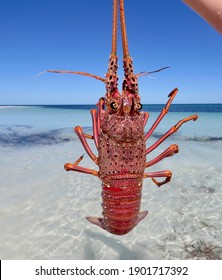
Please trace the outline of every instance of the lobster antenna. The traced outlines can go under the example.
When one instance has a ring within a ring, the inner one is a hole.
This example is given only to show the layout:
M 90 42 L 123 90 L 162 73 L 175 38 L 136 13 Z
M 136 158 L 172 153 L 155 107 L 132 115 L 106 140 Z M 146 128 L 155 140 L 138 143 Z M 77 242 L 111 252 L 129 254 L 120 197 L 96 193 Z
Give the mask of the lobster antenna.
M 123 52 L 124 58 L 126 58 L 130 56 L 129 54 L 128 43 L 127 35 L 126 30 L 125 12 L 124 7 L 124 0 L 119 0 L 120 10 L 120 16 L 121 26 L 122 42 Z
M 118 78 L 117 74 L 118 64 L 117 65 L 118 60 L 116 52 L 117 50 L 117 34 L 118 14 L 118 0 L 113 0 L 113 13 L 112 32 L 112 48 L 111 53 L 109 59 L 108 70 L 106 74 L 105 80 L 106 88 L 106 93 L 107 101 L 110 102 L 110 100 L 109 99 L 114 97 L 119 94 L 118 91 Z
M 138 89 L 138 79 L 137 75 L 134 74 L 134 70 L 132 62 L 133 62 L 131 57 L 130 56 L 128 46 L 128 42 L 126 30 L 125 12 L 124 9 L 124 0 L 119 0 L 120 10 L 121 33 L 122 37 L 123 57 L 123 59 L 124 77 L 125 75 L 122 86 L 123 94 L 124 96 L 127 92 L 136 95 L 134 96 L 139 96 Z
M 116 56 L 117 46 L 117 32 L 118 16 L 118 0 L 114 0 L 113 3 L 113 16 L 112 33 L 112 45 L 111 56 L 112 54 Z

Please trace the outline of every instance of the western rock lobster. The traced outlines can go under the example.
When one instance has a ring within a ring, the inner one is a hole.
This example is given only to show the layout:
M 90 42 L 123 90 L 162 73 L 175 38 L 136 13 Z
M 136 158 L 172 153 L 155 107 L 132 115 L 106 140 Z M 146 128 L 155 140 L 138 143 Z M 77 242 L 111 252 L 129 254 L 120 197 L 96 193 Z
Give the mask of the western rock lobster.
M 181 120 L 171 128 L 157 141 L 149 147 L 146 147 L 146 142 L 168 111 L 171 104 L 178 91 L 176 87 L 169 95 L 169 100 L 148 132 L 144 134 L 144 128 L 150 115 L 146 112 L 141 111 L 142 107 L 138 90 L 138 77 L 144 75 L 151 73 L 151 72 L 146 72 L 134 74 L 132 59 L 129 54 L 125 20 L 124 5 L 124 0 L 113 0 L 112 48 L 107 71 L 105 78 L 84 72 L 69 71 L 63 70 L 47 70 L 47 72 L 77 74 L 83 75 L 95 78 L 105 83 L 106 87 L 106 95 L 98 100 L 97 109 L 91 109 L 93 129 L 93 135 L 85 134 L 80 126 L 75 127 L 75 131 L 88 155 L 99 167 L 99 171 L 94 170 L 79 166 L 79 162 L 82 160 L 83 156 L 73 163 L 66 163 L 64 166 L 65 170 L 70 170 L 89 174 L 100 177 L 102 184 L 102 196 L 103 218 L 87 217 L 88 221 L 104 229 L 113 234 L 119 235 L 123 235 L 131 231 L 140 221 L 146 217 L 148 211 L 140 212 L 141 197 L 143 178 L 151 178 L 156 185 L 160 186 L 170 181 L 172 174 L 169 170 L 150 172 L 144 172 L 146 168 L 152 166 L 165 158 L 173 155 L 178 152 L 178 146 L 175 144 L 170 146 L 158 156 L 150 161 L 146 162 L 146 156 L 156 148 L 168 137 L 179 129 L 181 125 L 190 120 L 196 120 L 198 116 L 194 115 Z M 123 60 L 124 78 L 122 86 L 122 93 L 118 92 L 117 59 L 116 51 L 117 39 L 118 7 L 120 12 L 120 20 L 123 51 Z M 89 146 L 87 139 L 93 139 L 98 152 L 98 157 L 93 153 Z M 155 179 L 161 177 L 166 178 L 160 182 Z M 152 71 L 157 72 L 163 69 Z

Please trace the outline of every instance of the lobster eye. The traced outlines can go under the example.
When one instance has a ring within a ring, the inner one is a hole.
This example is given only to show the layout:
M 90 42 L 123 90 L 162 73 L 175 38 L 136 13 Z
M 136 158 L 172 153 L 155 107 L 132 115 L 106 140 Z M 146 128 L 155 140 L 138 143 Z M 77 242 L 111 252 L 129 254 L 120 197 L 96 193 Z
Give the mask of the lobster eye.
M 111 102 L 110 105 L 111 109 L 116 110 L 117 110 L 118 106 L 119 105 L 115 102 Z
M 135 107 L 135 109 L 140 110 L 142 109 L 142 104 L 141 103 L 137 103 Z

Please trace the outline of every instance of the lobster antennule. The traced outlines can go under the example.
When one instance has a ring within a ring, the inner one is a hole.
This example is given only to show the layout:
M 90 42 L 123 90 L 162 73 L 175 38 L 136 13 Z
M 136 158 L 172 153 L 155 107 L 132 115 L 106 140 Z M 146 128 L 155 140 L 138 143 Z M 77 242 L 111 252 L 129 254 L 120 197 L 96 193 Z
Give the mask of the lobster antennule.
M 168 66 L 164 67 L 163 67 L 159 69 L 151 71 L 144 71 L 137 74 L 135 75 L 138 77 L 143 76 L 147 76 L 151 74 L 159 72 L 166 69 L 171 68 Z

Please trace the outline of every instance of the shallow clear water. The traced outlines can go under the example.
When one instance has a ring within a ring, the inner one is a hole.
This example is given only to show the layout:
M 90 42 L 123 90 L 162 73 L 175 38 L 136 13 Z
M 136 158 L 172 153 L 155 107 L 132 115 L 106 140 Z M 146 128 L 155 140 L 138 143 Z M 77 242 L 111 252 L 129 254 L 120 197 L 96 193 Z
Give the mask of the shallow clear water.
M 142 204 L 141 210 L 149 210 L 148 216 L 131 232 L 124 236 L 115 236 L 87 222 L 85 216 L 101 216 L 101 193 L 100 180 L 95 177 L 78 173 L 64 171 L 63 166 L 65 162 L 72 162 L 85 153 L 79 141 L 73 132 L 73 127 L 77 125 L 83 126 L 86 132 L 91 132 L 91 119 L 89 107 L 41 106 L 1 107 L 0 114 L 0 259 L 7 259 L 222 259 L 222 162 L 221 158 L 222 146 L 222 114 L 221 105 L 207 105 L 204 110 L 203 105 L 184 105 L 180 108 L 176 105 L 154 132 L 147 145 L 154 143 L 160 136 L 181 119 L 194 113 L 198 113 L 199 119 L 195 122 L 190 122 L 183 125 L 180 130 L 169 138 L 148 156 L 148 160 L 153 158 L 173 143 L 177 143 L 180 149 L 179 153 L 159 163 L 149 170 L 159 170 L 170 169 L 173 173 L 172 181 L 158 189 L 149 178 L 144 181 Z M 151 110 L 149 120 L 146 129 L 153 123 L 161 109 L 159 104 L 156 108 L 144 107 L 144 109 Z M 93 162 L 85 155 L 81 165 L 97 169 Z

